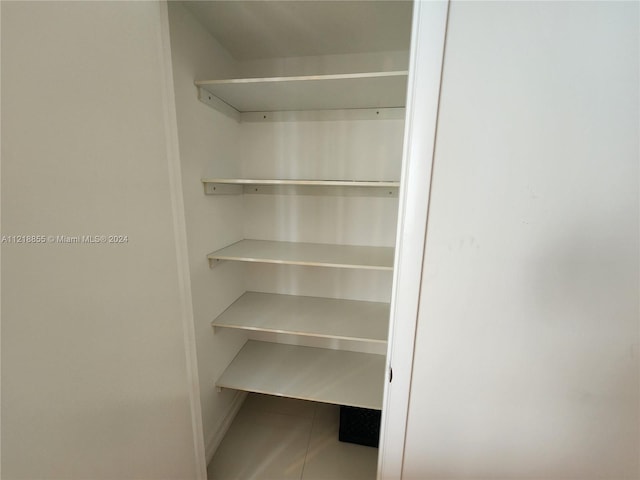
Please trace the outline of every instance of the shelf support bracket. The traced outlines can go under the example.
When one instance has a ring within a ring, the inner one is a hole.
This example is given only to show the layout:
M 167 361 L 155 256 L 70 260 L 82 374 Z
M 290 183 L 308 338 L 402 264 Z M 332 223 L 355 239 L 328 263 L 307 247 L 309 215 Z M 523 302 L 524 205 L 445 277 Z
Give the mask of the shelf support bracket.
M 210 258 L 208 259 L 209 263 L 209 267 L 211 268 L 214 268 L 224 262 L 224 260 L 216 258 Z
M 200 86 L 198 86 L 198 99 L 202 102 L 217 110 L 227 116 L 234 119 L 238 123 L 240 120 L 240 112 L 234 108 Z
M 229 185 L 217 183 L 209 182 L 204 182 L 205 195 L 239 195 L 243 193 L 243 187 L 240 185 Z

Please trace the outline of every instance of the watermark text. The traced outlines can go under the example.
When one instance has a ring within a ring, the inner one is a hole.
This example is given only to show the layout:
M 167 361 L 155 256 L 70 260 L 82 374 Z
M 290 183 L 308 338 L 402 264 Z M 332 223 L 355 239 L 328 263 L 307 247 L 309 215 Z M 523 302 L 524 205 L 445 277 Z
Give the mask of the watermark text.
M 100 234 L 96 235 L 90 234 L 86 234 L 70 235 L 66 234 L 44 235 L 40 234 L 36 235 L 8 235 L 2 234 L 0 237 L 0 243 L 3 244 L 90 244 L 125 244 L 129 242 L 129 236 L 118 234 Z

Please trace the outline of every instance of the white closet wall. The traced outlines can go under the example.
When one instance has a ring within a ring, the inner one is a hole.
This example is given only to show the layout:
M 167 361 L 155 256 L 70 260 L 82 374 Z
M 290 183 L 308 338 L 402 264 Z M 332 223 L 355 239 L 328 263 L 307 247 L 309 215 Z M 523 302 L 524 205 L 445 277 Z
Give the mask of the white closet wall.
M 243 238 L 242 196 L 228 196 L 216 198 L 205 196 L 201 178 L 209 175 L 238 176 L 241 172 L 241 166 L 236 157 L 239 134 L 237 122 L 199 101 L 193 78 L 212 76 L 234 76 L 238 65 L 180 2 L 168 2 L 173 70 L 185 210 L 194 316 L 196 344 L 205 446 L 209 460 L 224 431 L 226 415 L 240 405 L 241 396 L 232 390 L 217 393 L 213 384 L 247 338 L 245 332 L 229 330 L 213 335 L 210 322 L 244 292 L 244 266 L 230 261 L 213 273 L 208 266 L 205 256 L 211 251 Z
M 243 171 L 246 178 L 285 178 L 399 180 L 403 126 L 402 112 L 396 112 L 391 119 L 249 122 L 241 123 Z M 382 196 L 300 195 L 244 194 L 245 237 L 269 240 L 371 246 L 394 247 L 398 204 L 397 190 L 389 198 Z M 278 293 L 389 302 L 392 276 L 390 271 L 262 265 L 250 265 L 245 278 L 247 290 Z M 372 345 L 359 342 L 329 342 L 317 339 L 279 336 L 279 341 L 316 346 L 339 346 L 350 350 L 386 353 L 385 345 Z M 260 339 L 269 340 L 270 336 L 260 335 Z
M 238 63 L 239 74 L 245 77 L 315 75 L 319 73 L 329 74 L 386 71 L 397 71 L 408 70 L 408 50 L 391 50 L 382 52 L 358 53 L 329 54 L 313 56 L 299 56 L 263 59 L 244 60 Z

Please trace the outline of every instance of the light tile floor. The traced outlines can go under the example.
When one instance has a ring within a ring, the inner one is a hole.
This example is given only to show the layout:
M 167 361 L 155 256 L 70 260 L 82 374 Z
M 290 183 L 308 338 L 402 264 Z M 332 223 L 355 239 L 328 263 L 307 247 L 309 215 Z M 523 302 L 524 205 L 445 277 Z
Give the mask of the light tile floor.
M 256 394 L 249 394 L 211 462 L 208 469 L 208 476 L 210 480 L 248 479 L 277 480 L 295 479 L 312 480 L 375 480 L 378 449 L 338 441 L 339 415 L 339 406 Z

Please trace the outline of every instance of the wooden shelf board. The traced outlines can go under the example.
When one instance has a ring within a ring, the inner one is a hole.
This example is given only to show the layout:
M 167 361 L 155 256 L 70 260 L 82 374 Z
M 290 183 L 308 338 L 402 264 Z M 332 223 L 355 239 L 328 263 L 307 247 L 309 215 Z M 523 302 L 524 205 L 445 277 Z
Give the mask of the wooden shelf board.
M 246 292 L 212 322 L 212 327 L 219 327 L 317 337 L 385 343 L 388 335 L 389 304 L 384 303 L 313 297 L 252 292 Z
M 388 108 L 405 107 L 406 101 L 407 71 L 389 71 L 348 74 L 258 78 L 247 78 L 195 81 L 196 86 L 240 112 L 257 112 L 378 108 Z M 201 93 L 201 99 L 208 100 Z
M 247 239 L 235 243 L 229 246 L 211 253 L 207 257 L 210 261 L 225 260 L 310 266 L 383 270 L 393 270 L 394 249 L 389 247 L 352 246 L 344 245 L 268 241 Z
M 218 387 L 328 403 L 374 409 L 381 409 L 385 374 L 385 357 L 381 355 L 254 341 L 250 340 L 243 347 L 216 383 Z

